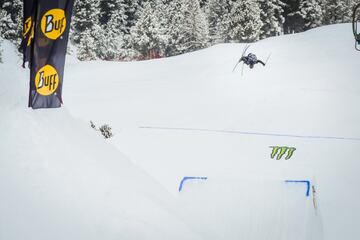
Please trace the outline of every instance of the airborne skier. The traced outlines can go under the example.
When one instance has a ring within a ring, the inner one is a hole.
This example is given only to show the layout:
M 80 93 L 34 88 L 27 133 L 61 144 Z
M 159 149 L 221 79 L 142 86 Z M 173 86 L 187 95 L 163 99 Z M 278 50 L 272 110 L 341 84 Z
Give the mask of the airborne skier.
M 264 66 L 265 66 L 265 63 L 262 61 L 257 59 L 256 55 L 252 53 L 250 53 L 246 56 L 244 56 L 238 61 L 240 62 L 244 62 L 244 64 L 248 65 L 251 69 L 253 68 L 255 64 L 260 63 Z
M 245 57 L 247 49 L 251 46 L 250 45 L 246 45 L 244 49 L 240 59 L 239 60 L 236 64 L 233 70 L 233 72 L 234 72 L 237 66 L 242 62 L 247 65 L 252 69 L 254 66 L 254 65 L 259 63 L 265 66 L 271 55 L 271 53 L 268 57 L 265 63 L 263 61 L 259 60 L 258 60 L 256 55 L 252 53 L 250 53 L 246 56 Z M 242 65 L 242 74 L 243 72 L 243 66 L 245 65 Z

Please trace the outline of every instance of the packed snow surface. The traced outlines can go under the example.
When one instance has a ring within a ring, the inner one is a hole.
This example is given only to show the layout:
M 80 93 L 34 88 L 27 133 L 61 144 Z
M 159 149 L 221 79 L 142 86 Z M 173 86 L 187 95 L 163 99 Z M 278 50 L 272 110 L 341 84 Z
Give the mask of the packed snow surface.
M 221 44 L 210 48 L 176 57 L 149 61 L 124 63 L 96 61 L 92 62 L 79 62 L 69 55 L 65 70 L 64 93 L 65 106 L 59 109 L 33 111 L 27 108 L 28 72 L 19 68 L 20 60 L 11 44 L 4 42 L 4 63 L 0 65 L 0 240 L 44 239 L 230 239 L 265 240 L 355 239 L 360 236 L 360 177 L 359 173 L 360 135 L 360 83 L 359 79 L 360 53 L 355 51 L 350 25 L 342 24 L 319 28 L 304 33 L 271 38 L 252 44 L 248 50 L 264 61 L 270 56 L 266 66 L 257 65 L 251 70 L 241 65 L 232 73 L 233 68 L 246 44 Z M 297 148 L 290 160 L 271 158 L 272 146 L 284 146 Z M 90 119 L 98 126 L 107 123 L 112 127 L 114 138 L 105 140 L 90 127 Z M 184 181 L 180 193 L 179 186 L 183 177 L 201 177 Z

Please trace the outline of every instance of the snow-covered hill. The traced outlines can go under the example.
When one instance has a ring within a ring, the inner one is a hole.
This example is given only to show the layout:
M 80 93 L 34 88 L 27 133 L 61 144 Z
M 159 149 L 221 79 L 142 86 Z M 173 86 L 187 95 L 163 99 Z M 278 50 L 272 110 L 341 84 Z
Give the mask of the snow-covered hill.
M 126 63 L 68 61 L 64 85 L 65 105 L 63 109 L 34 111 L 26 109 L 28 79 L 27 72 L 21 70 L 13 48 L 6 42 L 4 56 L 5 64 L 0 64 L 0 213 L 0 239 L 79 239 L 257 239 L 353 239 L 359 236 L 360 198 L 359 156 L 360 150 L 360 85 L 359 78 L 360 54 L 354 50 L 350 24 L 342 24 L 319 28 L 300 34 L 270 38 L 251 45 L 249 51 L 256 53 L 262 60 L 272 55 L 266 67 L 257 66 L 252 70 L 245 67 L 242 75 L 240 66 L 233 74 L 232 70 L 245 44 L 223 44 L 182 56 L 150 61 Z M 271 146 L 285 146 L 297 148 L 292 159 L 278 161 L 270 158 Z M 89 125 L 90 119 L 98 124 L 109 123 L 115 135 L 110 141 L 104 141 Z M 182 192 L 178 192 L 180 181 L 184 176 L 204 176 L 207 180 L 186 182 Z M 305 180 L 311 183 L 308 197 L 306 184 L 288 184 L 285 180 Z
M 201 239 L 194 234 L 175 211 L 174 198 L 164 190 L 162 186 L 102 138 L 86 124 L 74 118 L 66 108 L 34 111 L 26 108 L 26 95 L 28 83 L 26 72 L 20 69 L 20 61 L 16 56 L 14 47 L 5 42 L 4 60 L 6 64 L 0 64 L 1 77 L 0 82 L 0 210 L 0 240 L 41 239 L 95 239 Z

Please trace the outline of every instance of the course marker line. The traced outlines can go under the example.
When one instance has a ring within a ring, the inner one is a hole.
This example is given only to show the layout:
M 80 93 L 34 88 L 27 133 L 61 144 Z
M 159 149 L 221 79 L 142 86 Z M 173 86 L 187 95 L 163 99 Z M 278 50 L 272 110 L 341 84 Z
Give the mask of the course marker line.
M 352 137 L 343 137 L 329 136 L 307 135 L 284 134 L 282 133 L 275 133 L 253 132 L 242 131 L 230 130 L 217 130 L 211 129 L 189 128 L 181 128 L 163 127 L 159 127 L 141 126 L 140 129 L 164 130 L 183 131 L 187 131 L 217 133 L 237 134 L 242 135 L 249 135 L 262 136 L 283 137 L 295 138 L 310 139 L 320 139 L 337 140 L 358 141 L 360 141 L 360 138 Z

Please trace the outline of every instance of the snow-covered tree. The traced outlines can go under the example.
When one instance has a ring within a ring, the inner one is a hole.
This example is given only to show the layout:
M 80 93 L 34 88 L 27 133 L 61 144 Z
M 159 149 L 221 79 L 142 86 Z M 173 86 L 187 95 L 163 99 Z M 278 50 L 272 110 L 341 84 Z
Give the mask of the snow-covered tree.
M 283 8 L 285 4 L 279 0 L 259 0 L 261 12 L 261 19 L 263 23 L 261 30 L 260 38 L 264 38 L 272 36 L 280 35 L 283 31 L 283 24 L 285 20 L 283 16 Z
M 137 20 L 139 17 L 141 10 L 141 4 L 139 4 L 143 1 L 139 0 L 124 0 L 125 11 L 126 19 L 126 33 L 128 34 L 130 33 L 130 29 L 135 25 Z
M 184 17 L 182 25 L 180 27 L 183 32 L 182 36 L 183 40 L 181 43 L 181 48 L 183 52 L 187 52 L 203 48 L 208 45 L 209 37 L 209 32 L 208 23 L 205 14 L 200 7 L 200 4 L 198 0 L 184 0 L 183 5 L 183 9 L 182 13 Z
M 2 36 L 6 39 L 10 40 L 14 43 L 19 44 L 21 40 L 22 32 L 22 19 L 23 5 L 21 0 L 2 0 L 0 3 L 0 32 Z
M 22 13 L 23 5 L 22 0 L 1 0 L 0 3 L 1 4 L 1 8 L 6 11 L 14 22 L 20 19 L 21 21 L 22 17 Z
M 258 40 L 260 35 L 261 30 L 262 22 L 260 18 L 260 10 L 259 5 L 257 0 L 242 0 L 240 1 L 236 1 L 232 2 L 230 14 L 231 22 L 230 24 L 229 35 L 230 40 L 235 41 L 246 42 L 250 42 Z
M 13 21 L 12 21 L 10 16 L 5 10 L 1 9 L 0 10 L 0 32 L 1 36 L 5 39 L 14 40 L 17 38 L 16 26 Z
M 199 0 L 200 6 L 202 9 L 204 7 L 208 4 L 209 0 Z
M 303 31 L 304 27 L 304 25 L 303 18 L 298 14 L 297 14 L 300 10 L 300 1 L 302 0 L 280 0 L 285 4 L 283 8 L 284 12 L 284 16 L 285 20 L 284 25 L 284 33 L 287 34 L 299 32 Z
M 100 3 L 100 22 L 102 29 L 102 34 L 98 34 L 100 35 L 97 40 L 99 41 L 99 47 L 98 52 L 101 59 L 111 60 L 123 58 L 122 54 L 124 49 L 126 45 L 125 39 L 125 35 L 127 31 L 126 27 L 127 23 L 126 24 L 127 17 L 125 13 L 125 7 L 124 0 L 102 0 Z
M 77 44 L 79 59 L 93 59 L 97 58 L 109 60 L 117 60 L 128 59 L 129 54 L 150 58 L 175 55 L 203 48 L 210 43 L 227 42 L 251 42 L 259 39 L 286 33 L 300 32 L 307 29 L 319 26 L 324 23 L 332 23 L 345 22 L 350 20 L 352 6 L 356 0 L 345 0 L 341 1 L 333 0 L 86 0 L 82 1 L 78 0 L 75 5 L 72 32 L 72 40 Z M 0 12 L 3 16 L 0 20 L 0 28 L 13 29 L 12 15 Z M 0 0 L 0 3 L 13 1 L 11 0 Z M 9 35 L 15 33 L 10 31 Z M 13 0 L 18 2 L 22 0 Z
M 131 30 L 131 42 L 134 49 L 141 53 L 143 57 L 147 59 L 162 56 L 164 55 L 167 38 L 164 31 L 164 28 L 162 27 L 159 8 L 162 7 L 150 2 L 145 2 L 142 8 L 139 18 L 134 26 Z
M 343 1 L 335 0 L 325 0 L 324 3 L 324 17 L 323 22 L 326 24 L 331 24 L 349 22 L 353 19 L 351 19 L 352 13 L 352 7 L 354 6 L 355 2 L 356 1 L 350 0 L 341 0 Z
M 97 48 L 98 44 L 95 42 L 96 37 L 91 33 L 93 33 L 92 30 L 88 29 L 87 29 L 81 34 L 81 38 L 79 40 L 77 55 L 78 59 L 83 61 L 86 60 L 96 60 L 97 58 Z
M 74 30 L 73 35 L 72 37 L 75 42 L 75 43 L 79 43 L 81 38 L 84 33 L 85 30 L 89 29 L 93 29 L 95 25 L 99 25 L 99 19 L 100 13 L 99 0 L 86 0 L 82 1 L 75 1 L 74 9 L 73 11 L 73 15 L 72 26 Z
M 164 19 L 165 20 L 166 28 L 165 28 L 167 39 L 168 37 L 168 43 L 165 52 L 165 56 L 171 56 L 179 54 L 183 52 L 182 45 L 183 40 L 184 42 L 183 35 L 183 30 L 182 26 L 184 21 L 183 8 L 183 0 L 169 0 L 165 5 L 165 10 L 167 14 Z
M 216 43 L 223 42 L 227 40 L 227 33 L 230 27 L 230 1 L 232 0 L 209 0 L 205 8 L 207 19 L 209 26 L 209 34 L 211 38 L 212 42 Z
M 124 0 L 112 0 L 108 0 L 105 2 L 110 3 L 112 2 L 112 8 L 111 8 L 107 11 L 108 17 L 106 24 L 106 26 L 107 30 L 112 32 L 114 34 L 125 34 L 127 31 L 127 25 L 126 27 L 127 21 L 127 17 L 125 13 L 125 7 Z
M 322 1 L 316 0 L 302 0 L 300 4 L 300 10 L 298 13 L 303 19 L 305 27 L 304 30 L 306 30 L 317 27 L 322 25 L 323 19 Z
M 73 21 L 72 24 L 73 29 L 72 34 L 72 40 L 78 44 L 78 58 L 81 60 L 92 60 L 96 59 L 96 56 L 101 55 L 99 52 L 99 44 L 102 42 L 99 40 L 103 33 L 101 28 L 99 25 L 99 17 L 100 13 L 99 0 L 87 0 L 85 1 L 75 1 Z

